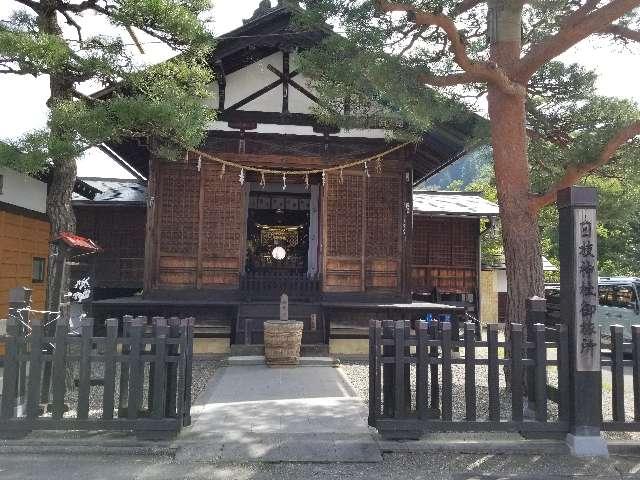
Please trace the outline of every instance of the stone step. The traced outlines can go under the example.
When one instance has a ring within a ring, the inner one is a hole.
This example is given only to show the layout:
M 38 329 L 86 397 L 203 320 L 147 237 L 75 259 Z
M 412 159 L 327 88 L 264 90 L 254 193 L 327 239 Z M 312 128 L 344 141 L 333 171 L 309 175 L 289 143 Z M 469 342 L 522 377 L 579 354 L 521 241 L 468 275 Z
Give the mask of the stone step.
M 264 345 L 245 345 L 235 344 L 231 346 L 231 356 L 260 356 L 264 355 Z M 304 345 L 301 346 L 301 356 L 309 356 L 318 357 L 322 356 L 329 357 L 329 350 L 328 345 L 322 344 L 310 344 Z

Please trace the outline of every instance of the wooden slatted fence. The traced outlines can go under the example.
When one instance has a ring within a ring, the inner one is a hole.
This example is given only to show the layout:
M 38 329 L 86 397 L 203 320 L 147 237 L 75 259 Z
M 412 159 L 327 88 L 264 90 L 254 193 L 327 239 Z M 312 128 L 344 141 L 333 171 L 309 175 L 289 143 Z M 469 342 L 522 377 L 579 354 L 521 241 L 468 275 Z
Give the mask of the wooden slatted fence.
M 428 431 L 513 431 L 555 436 L 568 432 L 568 420 L 565 415 L 552 418 L 548 412 L 548 368 L 566 369 L 563 362 L 569 349 L 565 326 L 559 326 L 553 339 L 545 338 L 545 327 L 541 324 L 534 325 L 532 339 L 525 342 L 522 324 L 512 324 L 508 341 L 500 341 L 498 325 L 488 325 L 487 341 L 477 340 L 475 333 L 475 325 L 470 322 L 464 324 L 462 341 L 452 340 L 451 323 L 417 321 L 412 329 L 409 320 L 372 320 L 370 324 L 369 421 L 385 438 L 417 438 Z M 558 383 L 556 400 L 560 403 L 559 411 L 564 413 L 568 406 L 569 384 L 562 378 Z M 508 366 L 512 378 L 507 407 L 504 401 L 506 390 L 500 386 L 500 368 Z M 463 412 L 458 419 L 454 412 L 454 389 L 464 388 Z M 478 416 L 478 387 L 486 388 L 487 411 L 484 419 Z M 483 386 L 479 384 L 478 367 L 487 368 Z M 525 372 L 531 372 L 532 382 L 525 382 Z M 454 381 L 454 369 L 457 381 L 464 376 L 463 385 Z M 555 356 L 547 355 L 550 350 L 557 352 Z M 460 349 L 461 357 L 455 350 Z
M 631 325 L 631 342 L 624 342 L 624 327 L 620 325 L 611 325 L 610 329 L 611 347 L 610 356 L 601 358 L 603 381 L 607 374 L 605 369 L 610 370 L 611 388 L 610 408 L 611 414 L 610 418 L 605 418 L 602 424 L 602 429 L 606 431 L 640 431 L 640 325 Z M 632 397 L 633 409 L 633 415 L 625 415 L 625 399 Z M 630 378 L 632 389 L 631 395 L 625 395 L 625 370 Z M 627 416 L 632 417 L 627 421 Z
M 194 318 L 187 319 L 154 317 L 150 329 L 146 317 L 125 316 L 122 321 L 115 319 L 106 320 L 106 336 L 94 336 L 93 320 L 89 318 L 82 319 L 80 335 L 69 335 L 69 317 L 61 316 L 52 335 L 44 332 L 41 320 L 32 320 L 30 335 L 23 335 L 15 318 L 7 319 L 7 354 L 5 358 L 2 402 L 0 406 L 0 435 L 13 437 L 25 435 L 33 430 L 115 430 L 135 432 L 137 436 L 150 439 L 170 437 L 178 433 L 182 427 L 190 424 L 192 355 Z M 48 389 L 43 387 L 43 370 L 49 367 L 53 370 Z M 77 373 L 77 390 L 73 390 L 68 380 L 69 371 Z M 96 389 L 102 385 L 101 399 L 96 401 Z M 42 349 L 43 345 L 54 345 L 55 349 Z M 50 399 L 50 403 L 43 405 L 42 398 Z

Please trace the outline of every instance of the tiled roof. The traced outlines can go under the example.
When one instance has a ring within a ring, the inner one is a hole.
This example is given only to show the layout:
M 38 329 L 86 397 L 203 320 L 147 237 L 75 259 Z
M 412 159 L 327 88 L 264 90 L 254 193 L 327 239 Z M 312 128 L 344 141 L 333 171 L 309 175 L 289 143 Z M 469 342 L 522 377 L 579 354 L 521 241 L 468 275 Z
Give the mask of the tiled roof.
M 72 200 L 74 204 L 92 203 L 90 204 L 100 203 L 119 204 L 123 203 L 132 204 L 144 204 L 146 195 L 146 185 L 141 181 L 134 179 L 112 179 L 90 178 L 82 178 L 83 182 L 89 185 L 99 191 L 92 200 L 74 193 Z
M 413 207 L 414 213 L 423 214 L 455 216 L 492 217 L 500 215 L 498 205 L 486 200 L 476 193 L 435 191 L 423 191 L 415 190 L 413 197 Z

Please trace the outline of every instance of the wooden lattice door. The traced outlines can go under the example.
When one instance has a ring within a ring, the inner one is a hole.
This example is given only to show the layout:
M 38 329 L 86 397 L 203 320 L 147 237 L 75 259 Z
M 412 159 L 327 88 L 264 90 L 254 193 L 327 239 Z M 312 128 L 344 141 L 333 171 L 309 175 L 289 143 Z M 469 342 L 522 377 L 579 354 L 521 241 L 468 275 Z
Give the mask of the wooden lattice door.
M 359 292 L 398 293 L 401 285 L 402 259 L 402 179 L 399 173 L 367 176 L 361 173 L 350 172 L 349 174 L 343 172 L 342 179 L 339 174 L 328 174 L 325 189 L 325 255 L 324 292 Z
M 197 263 L 199 236 L 200 176 L 195 164 L 185 162 L 173 163 L 166 162 L 160 164 L 158 179 L 158 197 L 159 201 L 157 258 L 158 286 L 171 288 L 188 287 L 196 287 L 197 281 Z
M 363 290 L 363 204 L 364 183 L 362 175 L 344 173 L 341 179 L 338 174 L 328 174 L 324 192 L 326 206 L 324 227 L 326 251 L 325 260 L 324 291 L 329 292 L 357 292 Z
M 181 162 L 160 164 L 158 176 L 158 196 L 159 200 L 157 222 L 158 237 L 157 242 L 157 287 L 162 288 L 234 288 L 238 286 L 241 267 L 243 232 L 243 190 L 236 178 L 228 174 L 221 177 L 219 165 L 200 162 L 199 168 L 197 160 L 191 159 Z
M 233 288 L 238 286 L 241 267 L 241 259 L 244 255 L 243 243 L 244 200 L 244 190 L 235 176 L 228 174 L 221 176 L 221 166 L 216 164 L 203 164 L 202 169 L 202 202 L 201 257 L 201 287 L 206 288 L 220 287 Z

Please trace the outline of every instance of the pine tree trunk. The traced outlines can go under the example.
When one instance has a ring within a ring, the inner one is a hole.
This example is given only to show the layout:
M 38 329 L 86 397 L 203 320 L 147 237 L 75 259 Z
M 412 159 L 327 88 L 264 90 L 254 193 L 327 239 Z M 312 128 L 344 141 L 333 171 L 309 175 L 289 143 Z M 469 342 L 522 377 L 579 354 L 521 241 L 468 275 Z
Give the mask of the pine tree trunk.
M 51 227 L 51 233 L 53 237 L 62 232 L 75 232 L 75 218 L 71 204 L 71 199 L 76 177 L 76 167 L 75 158 L 55 160 L 52 170 L 50 183 L 48 187 L 47 206 L 47 213 Z M 49 253 L 48 276 L 47 310 L 58 311 L 61 295 L 69 290 L 69 279 L 64 267 L 64 250 L 56 249 L 52 246 Z
M 488 91 L 488 104 L 491 127 L 493 153 L 507 274 L 508 305 L 505 321 L 507 325 L 511 323 L 524 323 L 526 316 L 526 299 L 535 295 L 542 296 L 544 292 L 544 278 L 542 269 L 538 213 L 529 208 L 530 183 L 527 148 L 525 96 L 511 95 L 505 93 L 491 84 Z M 490 49 L 492 60 L 509 74 L 521 57 L 521 30 L 522 2 L 509 2 L 493 0 L 489 2 L 488 20 L 492 33 Z
M 62 232 L 75 232 L 75 218 L 71 203 L 71 199 L 76 178 L 77 170 L 75 158 L 63 157 L 53 157 L 47 199 L 47 214 L 50 222 L 52 238 Z M 58 311 L 62 293 L 69 291 L 69 278 L 65 273 L 63 251 L 50 246 L 48 267 L 47 292 L 47 310 Z M 72 98 L 73 80 L 69 72 L 61 71 L 50 76 L 50 96 L 47 103 L 50 108 L 58 101 Z M 55 0 L 42 1 L 43 7 L 38 17 L 38 24 L 41 32 L 62 37 L 62 32 L 58 23 L 57 14 L 54 8 Z M 61 136 L 65 133 L 51 128 L 51 137 Z

